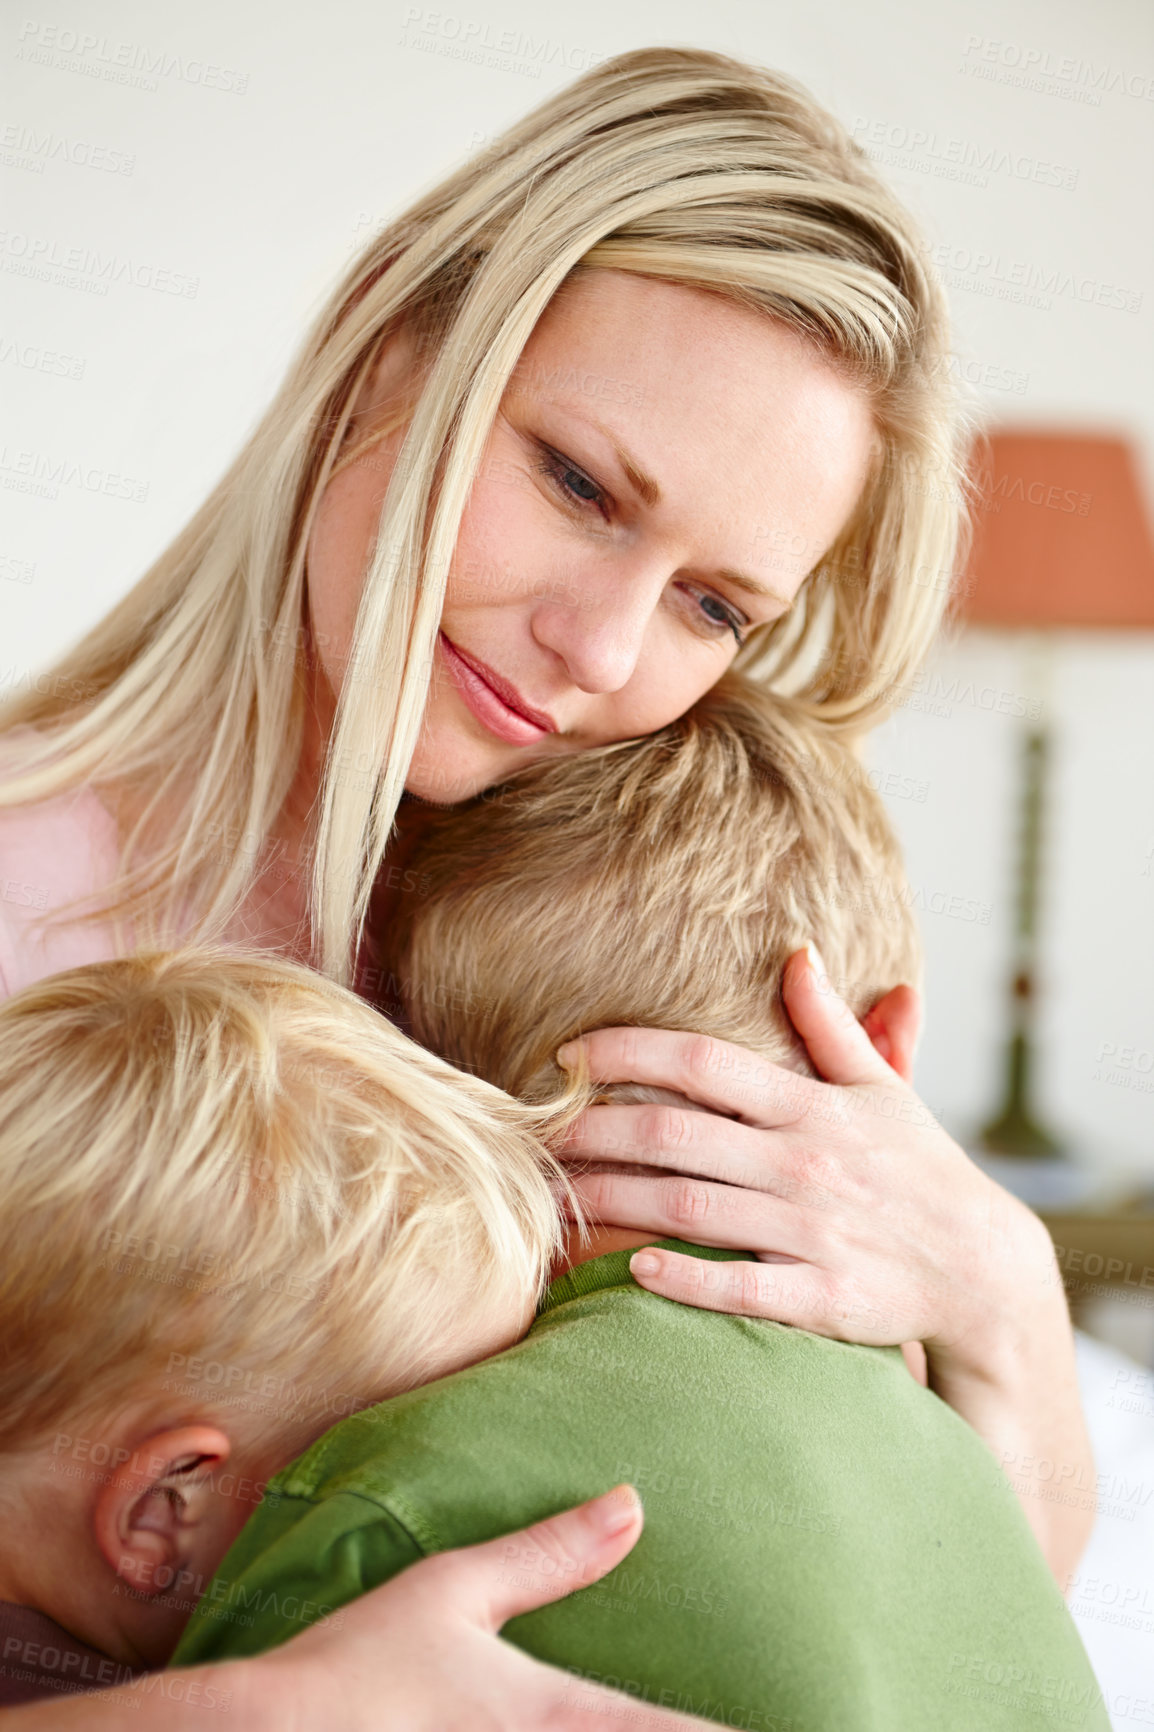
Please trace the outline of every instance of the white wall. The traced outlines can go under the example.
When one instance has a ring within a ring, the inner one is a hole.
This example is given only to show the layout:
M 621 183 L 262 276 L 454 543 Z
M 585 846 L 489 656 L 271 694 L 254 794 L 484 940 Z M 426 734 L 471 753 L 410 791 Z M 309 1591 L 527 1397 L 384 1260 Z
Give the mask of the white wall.
M 1111 428 L 1134 436 L 1146 476 L 1154 475 L 1151 231 L 1138 177 L 1148 181 L 1154 96 L 1154 17 L 1143 0 L 974 3 L 917 1 L 651 0 L 563 6 L 556 0 L 470 0 L 437 9 L 410 3 L 203 0 L 196 10 L 124 0 L 61 4 L 21 11 L 0 37 L 7 84 L 2 145 L 0 378 L 7 415 L 0 453 L 5 512 L 0 541 L 0 680 L 25 679 L 104 612 L 178 528 L 234 452 L 276 384 L 301 329 L 359 238 L 470 151 L 586 67 L 623 49 L 658 42 L 705 45 L 791 70 L 838 112 L 918 212 L 950 284 L 960 366 L 993 417 Z M 1048 1116 L 1093 1160 L 1154 1166 L 1152 1095 L 1095 1077 L 1103 1041 L 1154 1056 L 1149 976 L 1154 954 L 1154 650 L 1149 639 L 1070 640 L 1059 653 L 1049 714 L 1058 733 L 1045 920 L 1047 989 L 1041 1086 Z M 929 1022 L 918 1064 L 921 1090 L 962 1131 L 991 1108 L 995 1091 L 1013 812 L 1011 719 L 965 691 L 1024 689 L 1012 647 L 978 638 L 943 653 L 939 709 L 903 708 L 873 743 L 874 764 L 927 784 L 925 800 L 890 798 L 916 887 L 983 900 L 988 924 L 926 911 Z M 89 485 L 43 481 L 63 458 L 81 466 Z
M 1047 1128 L 1067 1142 L 1072 1159 L 1113 1170 L 1154 1172 L 1154 995 L 1151 990 L 1154 937 L 1154 658 L 1149 639 L 1112 633 L 1059 635 L 1047 678 L 1011 636 L 972 632 L 937 656 L 910 699 L 870 740 L 870 768 L 901 837 L 926 952 L 926 1026 L 918 1056 L 917 1083 L 928 1104 L 963 1138 L 993 1117 L 1000 1100 L 1020 790 L 1020 741 L 1024 717 L 1039 714 L 1051 736 L 1040 913 L 1041 954 L 1036 1103 Z

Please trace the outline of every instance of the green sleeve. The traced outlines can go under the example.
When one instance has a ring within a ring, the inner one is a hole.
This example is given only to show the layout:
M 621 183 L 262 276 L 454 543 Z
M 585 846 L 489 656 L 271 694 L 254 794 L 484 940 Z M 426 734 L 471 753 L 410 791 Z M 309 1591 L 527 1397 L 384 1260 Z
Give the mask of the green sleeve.
M 283 1495 L 261 1507 L 259 1520 L 246 1524 L 198 1605 L 169 1664 L 186 1665 L 249 1656 L 274 1647 L 371 1588 L 385 1582 L 425 1554 L 405 1526 L 382 1505 L 347 1491 L 315 1501 Z

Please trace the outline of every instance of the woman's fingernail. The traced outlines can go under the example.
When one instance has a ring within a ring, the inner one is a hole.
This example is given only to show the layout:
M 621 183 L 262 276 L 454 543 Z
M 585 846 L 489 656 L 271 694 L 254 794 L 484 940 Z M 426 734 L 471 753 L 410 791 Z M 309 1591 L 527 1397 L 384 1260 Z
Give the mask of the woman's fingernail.
M 642 1276 L 653 1276 L 659 1272 L 661 1265 L 660 1257 L 652 1251 L 642 1251 L 631 1258 L 629 1267 L 632 1274 Z
M 633 1524 L 640 1502 L 634 1487 L 627 1485 L 620 1485 L 596 1500 L 588 1508 L 588 1513 L 605 1538 L 614 1536 Z
M 555 1061 L 563 1068 L 570 1068 L 575 1063 L 578 1051 L 578 1043 L 573 1040 L 562 1045 L 555 1054 Z
M 820 952 L 813 942 L 809 940 L 805 947 L 810 965 L 814 973 L 819 979 L 828 978 L 827 970 Z

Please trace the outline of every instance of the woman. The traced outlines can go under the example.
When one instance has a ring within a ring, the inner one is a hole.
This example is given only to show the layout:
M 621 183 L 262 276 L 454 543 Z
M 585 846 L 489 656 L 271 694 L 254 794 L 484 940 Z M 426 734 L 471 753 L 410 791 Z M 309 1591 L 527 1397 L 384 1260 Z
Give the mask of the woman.
M 321 313 L 276 400 L 223 480 L 170 549 L 46 683 L 7 706 L 0 806 L 50 914 L 70 896 L 91 896 L 83 923 L 39 938 L 22 908 L 0 930 L 8 985 L 122 945 L 194 937 L 275 946 L 372 995 L 372 930 L 397 895 L 420 893 L 404 872 L 404 832 L 422 803 L 473 797 L 529 761 L 654 731 L 684 711 L 731 663 L 796 692 L 829 727 L 855 732 L 885 713 L 931 644 L 959 536 L 960 432 L 949 393 L 945 309 L 909 219 L 838 124 L 789 79 L 704 51 L 656 48 L 618 56 L 551 99 L 369 243 Z M 752 1250 L 757 1261 L 712 1265 L 655 1252 L 633 1264 L 639 1281 L 670 1298 L 789 1321 L 854 1342 L 924 1342 L 932 1387 L 982 1434 L 1005 1463 L 1058 1577 L 1074 1567 L 1089 1529 L 1086 1511 L 1042 1501 L 1024 1458 L 1088 1464 L 1068 1318 L 1050 1242 L 1037 1220 L 976 1170 L 903 1084 L 916 1020 L 915 994 L 897 987 L 859 1028 L 802 952 L 787 970 L 786 1003 L 825 1083 L 805 1083 L 734 1048 L 655 1030 L 602 1030 L 587 1042 L 598 1073 L 688 1092 L 712 1112 L 611 1105 L 590 1110 L 573 1150 L 586 1162 L 628 1154 L 675 1176 L 585 1178 L 585 1199 L 607 1221 Z M 46 815 L 94 841 L 92 870 L 54 881 Z

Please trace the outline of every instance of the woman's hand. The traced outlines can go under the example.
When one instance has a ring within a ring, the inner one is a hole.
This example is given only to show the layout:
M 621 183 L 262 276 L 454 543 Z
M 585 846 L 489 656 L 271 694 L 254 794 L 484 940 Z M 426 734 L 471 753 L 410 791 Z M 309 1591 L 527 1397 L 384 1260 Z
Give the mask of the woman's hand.
M 1001 1336 L 1008 1307 L 1033 1286 L 1051 1294 L 1052 1248 L 1038 1219 L 980 1171 L 874 1047 L 866 1032 L 799 951 L 787 964 L 783 993 L 823 1081 L 805 1077 L 722 1041 L 658 1030 L 605 1029 L 584 1037 L 589 1065 L 596 1080 L 648 1083 L 686 1096 L 706 1111 L 666 1104 L 607 1104 L 590 1107 L 572 1135 L 566 1158 L 642 1163 L 666 1170 L 660 1177 L 588 1172 L 574 1183 L 599 1219 L 616 1225 L 654 1229 L 705 1244 L 752 1250 L 756 1261 L 715 1263 L 660 1250 L 636 1254 L 632 1271 L 652 1291 L 698 1305 L 791 1323 L 817 1333 L 878 1346 L 920 1339 L 936 1362 L 987 1362 L 989 1336 Z
M 168 1671 L 155 1676 L 163 1689 L 147 1689 L 148 1683 L 0 1712 L 0 1725 L 30 1732 L 188 1732 L 205 1726 L 205 1707 L 228 1708 L 227 1722 L 251 1732 L 455 1732 L 604 1732 L 627 1722 L 631 1732 L 703 1732 L 706 1722 L 643 1703 L 534 1660 L 496 1635 L 504 1622 L 602 1578 L 632 1549 L 643 1527 L 642 1507 L 632 1487 L 622 1486 L 586 1504 L 493 1542 L 443 1553 L 418 1563 L 286 1643 L 258 1658 Z
M 630 1265 L 637 1282 L 671 1299 L 730 1312 L 771 1318 L 835 1338 L 874 1345 L 923 1342 L 931 1387 L 978 1430 L 1003 1464 L 1060 1580 L 1076 1565 L 1093 1519 L 1093 1464 L 1078 1401 L 1072 1333 L 1053 1246 L 1040 1220 L 980 1170 L 946 1133 L 883 1052 L 908 1071 L 907 1017 L 871 1013 L 862 1027 L 804 950 L 786 963 L 782 995 L 822 1080 L 807 1078 L 724 1042 L 659 1030 L 605 1029 L 584 1038 L 590 1070 L 596 1079 L 650 1084 L 682 1094 L 707 1111 L 670 1105 L 606 1104 L 590 1108 L 573 1132 L 568 1154 L 581 1162 L 638 1162 L 667 1170 L 660 1177 L 588 1172 L 574 1182 L 593 1215 L 610 1223 L 753 1252 L 754 1261 L 716 1263 L 655 1249 L 636 1253 Z M 1053 1502 L 1055 1477 L 1076 1498 Z
M 504 1622 L 600 1579 L 619 1563 L 640 1536 L 643 1520 L 640 1502 L 632 1487 L 622 1486 L 587 1504 L 498 1540 L 437 1555 L 409 1568 L 391 1582 L 345 1607 L 342 1626 L 319 1625 L 265 1658 L 270 1674 L 280 1665 L 287 1675 L 276 1681 L 284 1702 L 300 1702 L 303 1688 L 317 1704 L 317 1718 L 291 1722 L 296 1727 L 388 1728 L 390 1732 L 578 1732 L 616 1725 L 624 1712 L 637 1732 L 700 1732 L 703 1722 L 646 1705 L 536 1661 L 496 1636 Z M 341 1717 L 325 1719 L 321 1709 L 340 1705 Z

